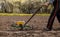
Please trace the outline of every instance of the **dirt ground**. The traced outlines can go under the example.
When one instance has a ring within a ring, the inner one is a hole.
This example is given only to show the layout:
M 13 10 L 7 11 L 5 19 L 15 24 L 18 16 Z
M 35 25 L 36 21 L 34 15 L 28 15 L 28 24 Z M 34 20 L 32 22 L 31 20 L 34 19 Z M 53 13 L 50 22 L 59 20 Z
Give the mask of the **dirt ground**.
M 55 19 L 53 27 L 53 29 L 56 29 L 52 31 L 43 31 L 43 29 L 47 24 L 49 16 L 34 16 L 30 21 L 28 24 L 28 25 L 33 26 L 33 30 L 24 31 L 20 31 L 13 29 L 12 31 L 11 27 L 12 29 L 11 24 L 15 21 L 25 21 L 25 22 L 31 17 L 29 16 L 0 16 L 0 37 L 60 37 L 60 26 L 57 20 L 58 19 Z M 14 30 L 15 30 L 15 31 L 14 32 Z

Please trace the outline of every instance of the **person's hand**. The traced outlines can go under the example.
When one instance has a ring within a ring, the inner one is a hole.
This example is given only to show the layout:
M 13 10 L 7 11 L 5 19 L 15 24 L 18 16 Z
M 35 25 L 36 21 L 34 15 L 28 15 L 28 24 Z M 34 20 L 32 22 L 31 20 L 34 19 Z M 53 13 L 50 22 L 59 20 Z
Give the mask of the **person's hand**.
M 49 4 L 49 2 L 47 2 L 43 5 L 48 6 Z
M 43 4 L 40 5 L 43 6 L 48 6 L 49 4 L 49 2 L 47 2 Z

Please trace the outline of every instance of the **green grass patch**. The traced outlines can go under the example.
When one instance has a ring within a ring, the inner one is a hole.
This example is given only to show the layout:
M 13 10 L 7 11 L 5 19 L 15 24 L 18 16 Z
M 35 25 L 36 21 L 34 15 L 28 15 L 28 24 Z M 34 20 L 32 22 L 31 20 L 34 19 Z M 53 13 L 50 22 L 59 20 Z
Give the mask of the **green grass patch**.
M 0 16 L 32 16 L 34 14 L 23 14 L 11 13 L 0 13 Z M 51 14 L 36 14 L 36 16 L 49 16 Z

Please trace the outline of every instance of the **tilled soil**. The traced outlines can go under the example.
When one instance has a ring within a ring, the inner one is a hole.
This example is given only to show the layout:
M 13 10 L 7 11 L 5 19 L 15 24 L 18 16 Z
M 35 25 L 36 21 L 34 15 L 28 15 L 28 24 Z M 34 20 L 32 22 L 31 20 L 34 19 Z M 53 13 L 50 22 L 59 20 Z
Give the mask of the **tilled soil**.
M 55 19 L 53 27 L 54 30 L 52 31 L 43 31 L 43 28 L 46 27 L 48 20 L 49 16 L 35 16 L 30 20 L 31 21 L 27 24 L 34 27 L 33 28 L 32 30 L 25 31 L 27 30 L 21 30 L 23 31 L 13 29 L 13 31 L 11 25 L 11 24 L 16 21 L 25 21 L 25 22 L 31 17 L 29 16 L 0 16 L 0 37 L 60 37 L 60 26 L 57 20 L 58 19 Z

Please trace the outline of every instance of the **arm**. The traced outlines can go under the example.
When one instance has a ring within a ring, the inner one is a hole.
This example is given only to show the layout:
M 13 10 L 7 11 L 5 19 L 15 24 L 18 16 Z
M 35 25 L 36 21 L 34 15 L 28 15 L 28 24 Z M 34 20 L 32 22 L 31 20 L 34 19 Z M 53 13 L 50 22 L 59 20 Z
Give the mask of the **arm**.
M 52 4 L 53 4 L 54 0 L 49 0 L 49 3 Z
M 49 0 L 49 1 L 43 4 L 43 5 L 48 6 L 49 4 L 53 4 L 54 0 Z

